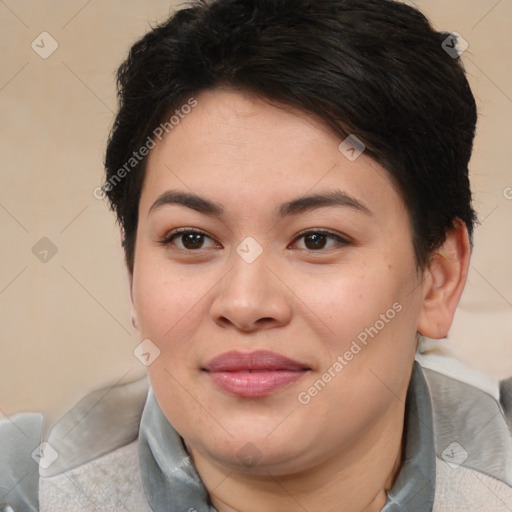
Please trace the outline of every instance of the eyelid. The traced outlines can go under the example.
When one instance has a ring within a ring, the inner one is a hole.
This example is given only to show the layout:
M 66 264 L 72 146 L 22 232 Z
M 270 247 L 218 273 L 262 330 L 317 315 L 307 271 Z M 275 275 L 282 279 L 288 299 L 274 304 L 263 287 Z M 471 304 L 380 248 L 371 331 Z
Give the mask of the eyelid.
M 309 228 L 302 231 L 297 234 L 294 239 L 290 245 L 294 244 L 301 238 L 309 234 L 321 234 L 336 240 L 338 246 L 350 245 L 354 242 L 350 238 L 339 233 L 322 228 Z M 318 250 L 308 250 L 308 252 L 322 252 L 322 248 Z
M 181 227 L 182 228 L 177 228 L 167 233 L 162 239 L 158 241 L 159 244 L 165 246 L 163 247 L 170 245 L 175 237 L 181 234 L 188 233 L 196 233 L 202 235 L 206 238 L 211 239 L 217 246 L 221 246 L 221 244 L 206 232 L 202 230 L 197 228 Z M 186 252 L 198 252 L 202 249 L 198 249 L 194 251 L 190 250 Z
M 336 246 L 344 246 L 353 244 L 352 240 L 348 237 L 339 233 L 322 228 L 308 228 L 296 234 L 292 242 L 288 246 L 296 244 L 299 239 L 304 237 L 309 234 L 321 234 L 336 241 Z M 166 234 L 158 243 L 164 247 L 170 245 L 173 241 L 174 238 L 183 233 L 196 233 L 210 239 L 216 244 L 217 248 L 222 247 L 221 244 L 206 232 L 198 228 L 186 227 L 181 227 L 173 230 Z M 316 252 L 320 253 L 329 249 L 320 249 L 316 250 L 306 249 L 300 249 L 309 252 Z M 184 250 L 188 252 L 198 252 L 202 249 L 193 250 Z M 206 250 L 210 248 L 202 248 Z M 181 249 L 178 246 L 177 249 Z

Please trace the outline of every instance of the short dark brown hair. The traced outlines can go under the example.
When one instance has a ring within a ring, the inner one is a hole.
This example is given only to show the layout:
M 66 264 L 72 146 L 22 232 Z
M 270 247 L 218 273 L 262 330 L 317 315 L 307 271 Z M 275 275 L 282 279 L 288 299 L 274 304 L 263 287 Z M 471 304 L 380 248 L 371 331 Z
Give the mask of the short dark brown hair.
M 390 0 L 215 0 L 197 2 L 177 12 L 134 44 L 117 73 L 119 109 L 109 138 L 105 161 L 106 179 L 103 187 L 121 227 L 127 267 L 133 272 L 139 203 L 147 158 L 138 155 L 129 169 L 126 164 L 151 138 L 158 126 L 191 98 L 204 90 L 223 87 L 250 92 L 268 100 L 300 109 L 322 120 L 343 138 L 354 134 L 366 147 L 365 152 L 389 172 L 408 208 L 413 232 L 413 244 L 418 267 L 426 267 L 434 251 L 443 244 L 447 232 L 458 218 L 466 224 L 471 241 L 476 215 L 472 207 L 468 172 L 477 116 L 475 102 L 460 59 L 442 46 L 451 34 L 435 31 L 419 11 L 405 4 Z

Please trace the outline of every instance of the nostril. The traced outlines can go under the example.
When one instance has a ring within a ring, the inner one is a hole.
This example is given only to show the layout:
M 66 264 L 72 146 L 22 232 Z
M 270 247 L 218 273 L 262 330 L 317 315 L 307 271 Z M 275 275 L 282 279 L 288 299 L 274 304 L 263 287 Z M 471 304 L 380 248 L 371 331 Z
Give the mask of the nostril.
M 227 326 L 231 325 L 231 323 L 229 319 L 223 316 L 222 316 L 218 318 L 218 323 L 222 324 L 223 326 Z
M 265 317 L 260 319 L 259 319 L 255 322 L 258 324 L 262 324 L 272 322 L 275 320 L 271 317 Z

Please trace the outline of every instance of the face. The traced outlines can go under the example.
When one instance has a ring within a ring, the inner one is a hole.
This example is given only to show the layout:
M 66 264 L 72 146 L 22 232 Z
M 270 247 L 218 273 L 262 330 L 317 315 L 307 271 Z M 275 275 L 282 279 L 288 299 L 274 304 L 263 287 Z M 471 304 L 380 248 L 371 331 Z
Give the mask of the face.
M 307 114 L 273 106 L 260 99 L 235 92 L 216 90 L 197 95 L 197 103 L 150 153 L 139 208 L 139 218 L 131 292 L 134 313 L 142 339 L 149 338 L 161 352 L 148 368 L 149 378 L 162 411 L 190 448 L 225 467 L 256 471 L 271 468 L 277 475 L 310 467 L 348 449 L 373 427 L 384 422 L 403 405 L 416 348 L 416 331 L 422 302 L 421 277 L 417 272 L 407 211 L 387 172 L 368 157 L 340 152 L 340 138 Z M 259 464 L 248 469 L 247 455 Z

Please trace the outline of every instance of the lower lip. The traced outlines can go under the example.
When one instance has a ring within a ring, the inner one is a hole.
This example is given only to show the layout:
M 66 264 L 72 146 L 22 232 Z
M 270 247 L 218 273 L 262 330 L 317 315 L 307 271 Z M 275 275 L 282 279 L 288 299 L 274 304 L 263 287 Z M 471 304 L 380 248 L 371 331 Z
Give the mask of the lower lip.
M 223 390 L 240 397 L 258 397 L 265 396 L 300 379 L 308 370 L 296 371 L 281 370 L 283 371 L 240 372 L 207 372 L 214 383 Z

